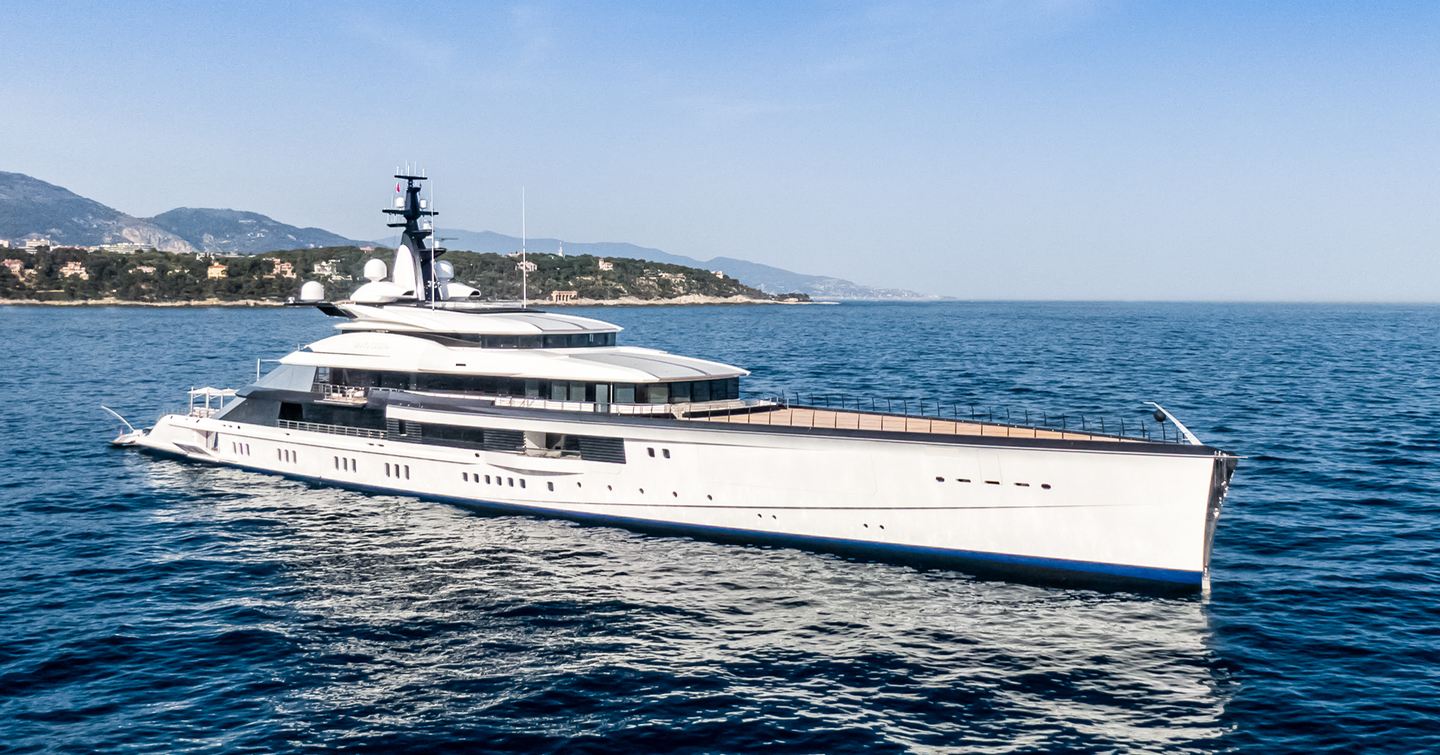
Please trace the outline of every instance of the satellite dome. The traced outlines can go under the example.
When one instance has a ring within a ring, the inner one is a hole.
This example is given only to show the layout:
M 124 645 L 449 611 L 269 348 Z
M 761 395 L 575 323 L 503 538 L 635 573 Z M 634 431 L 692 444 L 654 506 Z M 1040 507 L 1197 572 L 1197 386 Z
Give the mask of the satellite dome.
M 387 268 L 385 262 L 380 259 L 371 259 L 366 262 L 363 269 L 363 277 L 372 282 L 383 280 L 387 274 Z
M 455 274 L 453 263 L 445 260 L 441 260 L 436 263 L 436 271 L 438 279 L 442 282 L 452 280 Z
M 324 301 L 325 297 L 324 288 L 320 282 L 316 281 L 308 281 L 302 284 L 300 291 L 300 301 L 307 302 L 317 302 Z

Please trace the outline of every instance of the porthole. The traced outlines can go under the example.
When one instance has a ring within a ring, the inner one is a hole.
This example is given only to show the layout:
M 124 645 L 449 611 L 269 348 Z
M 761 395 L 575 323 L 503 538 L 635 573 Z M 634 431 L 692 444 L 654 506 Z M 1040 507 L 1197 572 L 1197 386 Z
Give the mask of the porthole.
M 652 447 L 648 447 L 647 452 L 649 457 L 654 458 L 655 456 L 655 449 Z
M 669 449 L 662 449 L 662 454 L 665 459 L 671 458 L 671 454 Z
M 467 472 L 462 472 L 462 481 L 468 482 L 469 480 L 469 473 Z
M 678 492 L 676 491 L 672 491 L 672 497 L 678 498 Z
M 869 528 L 869 527 L 868 523 L 863 523 L 862 527 L 863 526 L 865 528 Z
M 547 481 L 547 490 L 553 492 L 554 490 L 554 485 L 553 481 Z
M 487 475 L 484 476 L 484 481 L 487 485 L 491 483 L 491 476 L 487 474 Z
M 943 483 L 946 479 L 942 476 L 936 476 L 934 481 Z
M 1051 489 L 1053 487 L 1048 483 L 1042 483 L 1040 488 L 1047 490 Z
M 709 494 L 707 494 L 706 498 L 708 499 L 706 500 L 712 500 L 713 502 L 713 495 Z
M 956 482 L 961 483 L 970 483 L 971 481 L 970 479 L 966 478 L 956 478 Z
M 527 484 L 527 483 L 526 479 L 522 478 L 519 481 L 519 485 L 522 489 L 526 488 Z
M 1020 487 L 1030 487 L 1030 483 L 1022 482 L 1017 482 L 1016 481 L 1015 486 Z
M 515 486 L 515 482 L 514 478 L 507 478 L 507 484 L 510 488 Z
M 1000 481 L 996 480 L 986 480 L 985 483 L 991 485 L 1001 485 Z
M 613 491 L 613 485 L 611 485 L 607 484 L 607 491 Z
M 639 493 L 643 495 L 645 491 L 644 490 L 643 488 L 639 488 Z

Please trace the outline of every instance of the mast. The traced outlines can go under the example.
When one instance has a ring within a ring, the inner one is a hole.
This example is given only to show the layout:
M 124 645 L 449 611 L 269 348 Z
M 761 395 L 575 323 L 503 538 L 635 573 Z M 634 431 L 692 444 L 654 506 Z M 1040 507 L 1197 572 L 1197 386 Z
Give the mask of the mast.
M 522 310 L 530 305 L 530 265 L 526 264 L 526 187 L 520 186 L 520 306 Z
M 431 228 L 422 228 L 419 222 L 422 217 L 428 218 L 439 214 L 429 207 L 423 207 L 420 197 L 421 187 L 418 182 L 426 180 L 427 176 L 397 172 L 394 178 L 405 181 L 403 201 L 397 202 L 398 207 L 382 209 L 385 214 L 399 216 L 400 222 L 387 223 L 387 227 L 402 228 L 401 247 L 408 249 L 418 267 L 419 279 L 416 283 L 415 295 L 419 300 L 432 303 L 443 298 L 443 293 L 439 290 L 435 273 L 435 260 L 445 252 L 443 248 L 427 246 L 426 239 L 433 233 Z

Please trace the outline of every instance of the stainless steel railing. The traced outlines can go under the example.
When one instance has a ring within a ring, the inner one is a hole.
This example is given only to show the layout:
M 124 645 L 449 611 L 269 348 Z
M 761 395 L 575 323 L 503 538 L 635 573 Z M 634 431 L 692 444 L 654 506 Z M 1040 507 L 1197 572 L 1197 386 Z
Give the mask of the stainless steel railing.
M 383 439 L 387 437 L 386 431 L 337 425 L 288 420 L 278 420 L 277 424 L 280 428 L 325 433 L 348 436 L 378 439 Z

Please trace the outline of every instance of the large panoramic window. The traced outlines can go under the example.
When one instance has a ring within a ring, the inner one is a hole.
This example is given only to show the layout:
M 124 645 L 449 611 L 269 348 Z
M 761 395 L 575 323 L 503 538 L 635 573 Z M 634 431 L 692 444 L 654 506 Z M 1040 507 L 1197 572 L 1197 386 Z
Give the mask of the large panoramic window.
M 616 332 L 603 333 L 556 334 L 546 335 L 492 335 L 421 333 L 409 334 L 415 337 L 426 338 L 448 344 L 498 349 L 575 348 L 602 347 L 616 346 Z
M 387 390 L 459 393 L 488 396 L 515 397 L 571 402 L 593 402 L 627 404 L 668 404 L 739 399 L 739 378 L 647 384 L 623 383 L 598 383 L 435 373 L 412 373 L 332 368 L 323 373 L 318 372 L 313 391 L 325 390 L 322 386 L 352 387 Z M 291 410 L 283 419 L 297 419 Z M 329 381 L 319 379 L 323 374 Z M 306 421 L 316 421 L 307 416 Z

